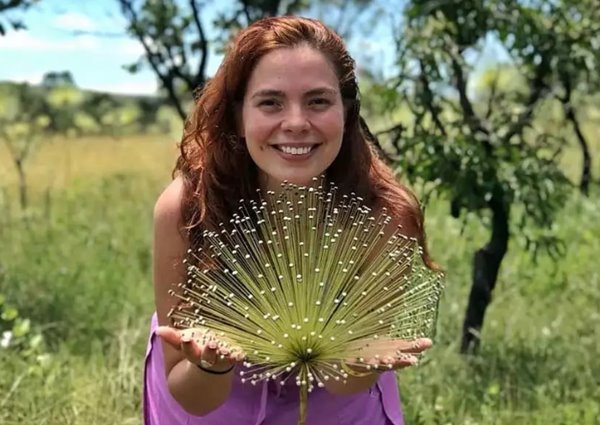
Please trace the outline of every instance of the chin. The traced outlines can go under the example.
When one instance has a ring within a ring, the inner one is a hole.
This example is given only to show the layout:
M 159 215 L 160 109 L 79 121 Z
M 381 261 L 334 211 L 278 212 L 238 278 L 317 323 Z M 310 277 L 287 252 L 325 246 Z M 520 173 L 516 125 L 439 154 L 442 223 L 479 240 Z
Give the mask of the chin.
M 284 182 L 300 186 L 312 186 L 314 177 L 320 178 L 318 177 L 325 172 L 312 174 L 306 173 L 302 173 L 302 175 L 296 174 L 277 173 L 268 177 L 268 181 L 267 186 L 273 189 L 279 185 Z

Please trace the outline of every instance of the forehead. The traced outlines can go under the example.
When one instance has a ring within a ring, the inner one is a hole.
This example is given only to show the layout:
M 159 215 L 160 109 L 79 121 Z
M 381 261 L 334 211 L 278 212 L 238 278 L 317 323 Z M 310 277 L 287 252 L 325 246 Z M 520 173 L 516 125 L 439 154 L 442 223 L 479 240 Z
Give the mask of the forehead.
M 274 89 L 285 91 L 298 91 L 309 90 L 317 86 L 338 89 L 339 80 L 331 62 L 324 54 L 307 45 L 301 45 L 290 48 L 279 48 L 268 53 L 260 59 L 251 73 L 247 86 L 247 94 L 251 94 L 257 90 Z

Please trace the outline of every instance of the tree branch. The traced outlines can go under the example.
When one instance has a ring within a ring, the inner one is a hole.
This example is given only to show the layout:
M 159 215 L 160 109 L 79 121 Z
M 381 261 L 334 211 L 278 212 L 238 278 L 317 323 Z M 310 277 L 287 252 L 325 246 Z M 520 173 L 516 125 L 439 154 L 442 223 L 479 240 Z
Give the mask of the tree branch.
M 465 123 L 468 125 L 474 135 L 479 133 L 485 135 L 487 140 L 490 135 L 490 131 L 485 127 L 477 115 L 467 94 L 467 76 L 458 60 L 453 54 L 451 60 L 452 68 L 455 78 L 455 87 L 459 95 L 459 101 L 462 110 Z
M 580 184 L 580 191 L 587 196 L 589 195 L 589 186 L 592 179 L 591 172 L 592 164 L 592 160 L 587 141 L 584 135 L 572 103 L 572 89 L 569 75 L 562 74 L 561 79 L 565 92 L 564 97 L 558 97 L 563 106 L 563 110 L 566 118 L 572 125 L 577 139 L 582 151 L 582 168 Z
M 249 6 L 247 2 L 242 0 L 243 12 L 246 18 L 248 25 L 252 22 L 252 18 L 250 13 Z
M 158 52 L 153 51 L 145 39 L 144 34 L 139 28 L 139 21 L 138 16 L 132 5 L 130 0 L 119 0 L 123 10 L 130 22 L 130 28 L 141 43 L 146 53 L 146 57 L 151 67 L 161 82 L 168 94 L 169 98 L 183 121 L 187 115 L 184 110 L 180 100 L 175 91 L 174 82 L 173 80 L 174 76 L 172 72 L 163 73 L 159 68 L 159 64 L 164 62 L 162 55 Z
M 28 5 L 26 1 L 20 0 L 8 0 L 8 2 L 0 2 L 0 12 L 1 12 L 21 6 L 23 6 L 27 7 Z
M 200 87 L 204 85 L 205 81 L 205 72 L 207 64 L 208 56 L 208 47 L 206 38 L 202 23 L 201 24 L 199 9 L 197 4 L 195 0 L 190 0 L 190 5 L 192 9 L 192 15 L 197 29 L 200 41 L 200 46 L 202 53 L 200 62 L 198 66 L 196 74 L 193 79 L 191 89 L 195 90 Z
M 525 104 L 525 108 L 511 127 L 504 136 L 501 142 L 502 144 L 509 143 L 514 136 L 521 133 L 525 127 L 531 120 L 533 115 L 533 111 L 538 101 L 545 96 L 549 89 L 545 82 L 545 78 L 550 73 L 550 68 L 547 55 L 542 55 L 542 60 L 536 68 L 535 75 L 530 85 L 533 87 L 533 88 Z
M 438 107 L 434 103 L 434 96 L 430 86 L 429 80 L 425 71 L 425 65 L 422 59 L 419 59 L 419 63 L 420 71 L 419 79 L 423 86 L 424 94 L 424 98 L 426 107 L 430 114 L 433 120 L 435 125 L 443 136 L 447 136 L 447 133 L 443 124 L 440 119 L 438 111 Z

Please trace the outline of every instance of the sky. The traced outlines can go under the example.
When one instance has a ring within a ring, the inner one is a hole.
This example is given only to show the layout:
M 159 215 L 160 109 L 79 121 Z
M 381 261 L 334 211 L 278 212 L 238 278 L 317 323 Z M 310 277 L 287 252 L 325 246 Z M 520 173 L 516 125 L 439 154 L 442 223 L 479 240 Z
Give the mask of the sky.
M 138 41 L 126 35 L 126 22 L 120 13 L 117 0 L 44 0 L 24 13 L 12 13 L 12 17 L 21 17 L 28 28 L 24 31 L 9 31 L 4 37 L 0 37 L 0 81 L 22 81 L 38 84 L 47 71 L 70 71 L 78 87 L 100 91 L 133 94 L 153 94 L 158 90 L 155 75 L 147 68 L 134 75 L 123 69 L 123 65 L 132 64 L 143 54 L 143 49 Z M 391 34 L 380 29 L 380 33 L 354 40 L 348 49 L 356 57 L 368 51 L 371 60 L 381 61 L 383 69 L 390 70 L 393 59 L 393 47 Z M 202 14 L 203 22 L 209 29 L 217 11 L 215 6 L 206 6 Z M 209 76 L 214 73 L 222 58 L 213 53 L 209 59 L 207 70 Z M 205 2 L 224 6 L 227 2 Z
M 126 23 L 120 12 L 117 0 L 43 0 L 25 13 L 13 12 L 11 16 L 21 17 L 28 29 L 24 31 L 9 31 L 4 37 L 0 37 L 0 80 L 18 81 L 38 84 L 46 72 L 70 71 L 79 87 L 104 92 L 151 95 L 157 92 L 157 81 L 152 71 L 146 68 L 134 75 L 123 69 L 123 65 L 133 64 L 144 52 L 139 42 L 125 33 Z M 393 72 L 394 48 L 390 25 L 377 25 L 376 33 L 357 35 L 350 40 L 348 47 L 359 68 L 366 65 L 379 69 L 383 77 L 388 76 Z M 212 21 L 219 11 L 231 4 L 233 0 L 207 1 L 202 13 L 203 22 L 210 38 Z M 208 77 L 214 73 L 222 58 L 213 53 L 209 58 L 207 69 Z M 378 0 L 379 4 L 390 9 L 393 2 L 398 9 L 398 0 Z M 392 13 L 381 18 L 391 20 Z

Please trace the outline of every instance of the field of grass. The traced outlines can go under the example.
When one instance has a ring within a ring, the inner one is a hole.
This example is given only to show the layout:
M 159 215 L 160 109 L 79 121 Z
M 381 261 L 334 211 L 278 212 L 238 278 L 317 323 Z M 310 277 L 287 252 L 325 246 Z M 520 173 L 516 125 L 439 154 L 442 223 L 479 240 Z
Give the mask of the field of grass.
M 88 139 L 48 143 L 31 159 L 29 174 L 33 208 L 23 217 L 17 205 L 15 172 L 4 151 L 0 150 L 0 293 L 5 297 L 0 306 L 0 330 L 5 329 L 15 314 L 31 325 L 7 347 L 0 348 L 0 424 L 28 424 L 141 424 L 141 371 L 149 319 L 153 309 L 150 256 L 152 208 L 157 196 L 167 182 L 176 152 L 173 143 L 163 138 L 142 137 L 120 140 Z M 407 425 L 547 425 L 590 425 L 599 423 L 600 377 L 600 270 L 596 259 L 600 248 L 600 199 L 596 192 L 589 200 L 574 195 L 556 222 L 556 233 L 566 240 L 567 251 L 559 262 L 543 256 L 536 263 L 514 242 L 503 264 L 494 298 L 487 315 L 481 351 L 477 356 L 464 357 L 457 354 L 460 330 L 470 282 L 470 258 L 487 239 L 487 230 L 474 218 L 469 218 L 463 234 L 462 223 L 450 218 L 446 202 L 436 200 L 427 208 L 427 223 L 432 253 L 448 272 L 448 282 L 441 306 L 436 344 L 419 367 L 399 373 L 400 385 Z

